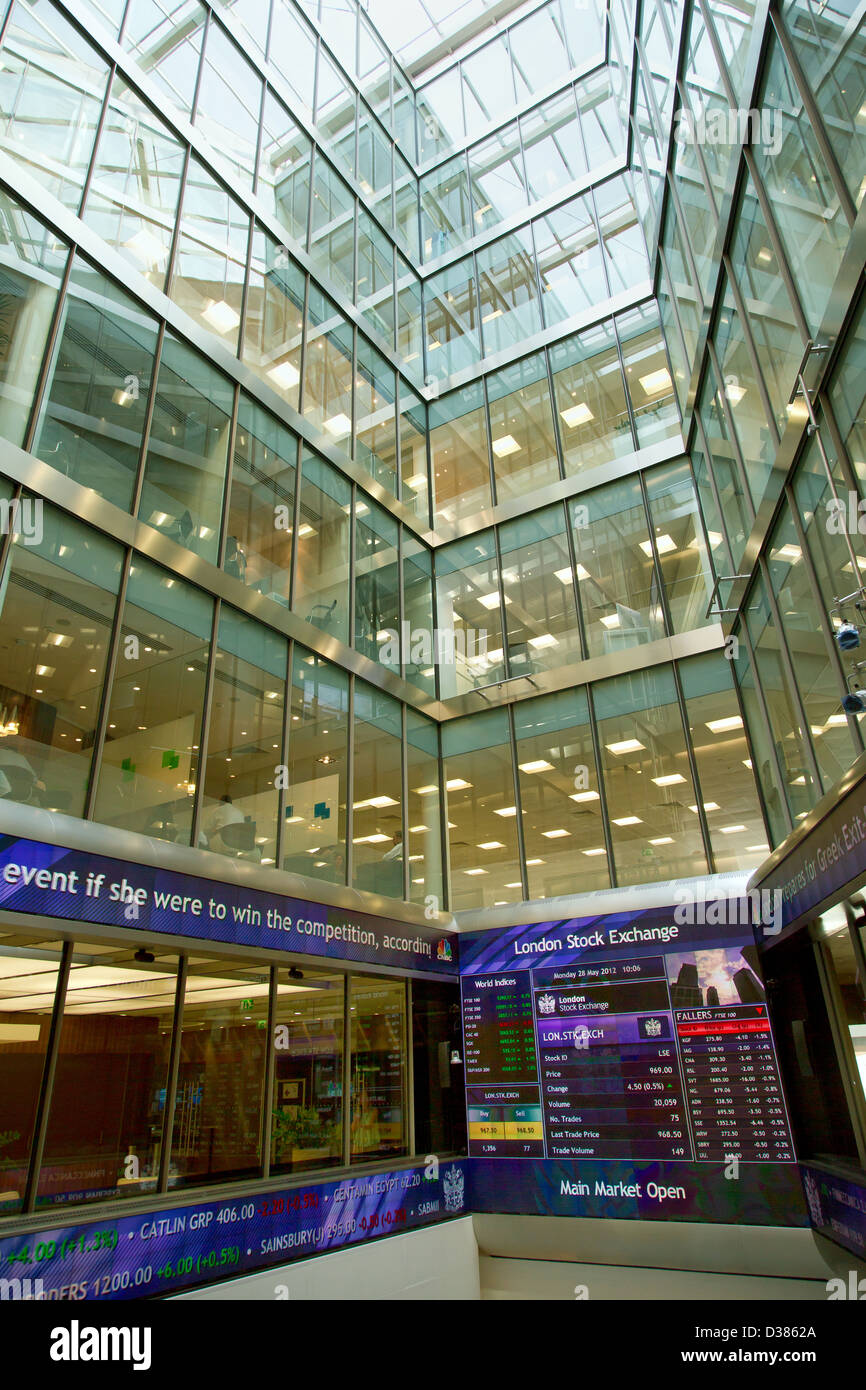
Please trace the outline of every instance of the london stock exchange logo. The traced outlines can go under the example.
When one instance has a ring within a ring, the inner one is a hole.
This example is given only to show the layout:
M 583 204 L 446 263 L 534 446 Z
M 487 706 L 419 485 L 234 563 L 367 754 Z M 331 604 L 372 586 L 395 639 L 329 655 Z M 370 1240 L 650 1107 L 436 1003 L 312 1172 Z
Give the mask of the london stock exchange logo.
M 458 1212 L 464 1208 L 464 1193 L 465 1181 L 463 1172 L 453 1164 L 444 1172 L 443 1185 L 445 1208 L 451 1212 Z

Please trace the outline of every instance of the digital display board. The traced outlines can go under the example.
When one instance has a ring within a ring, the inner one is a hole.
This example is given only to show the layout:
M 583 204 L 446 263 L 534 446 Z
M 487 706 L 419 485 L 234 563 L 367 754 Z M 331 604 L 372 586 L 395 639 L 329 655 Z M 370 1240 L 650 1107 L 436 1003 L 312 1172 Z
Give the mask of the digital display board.
M 531 1198 L 519 1192 L 521 1159 L 529 1183 L 551 1160 L 562 1166 L 561 1196 L 606 1197 L 606 1175 L 615 1171 L 619 1197 L 642 1195 L 635 1173 L 661 1173 L 672 1192 L 687 1180 L 672 1216 L 715 1205 L 717 1220 L 746 1202 L 745 1188 L 735 1190 L 740 1164 L 756 1166 L 744 1182 L 759 1207 L 761 1186 L 792 1192 L 795 1213 L 802 1207 L 791 1134 L 753 930 L 734 903 L 726 921 L 676 921 L 673 907 L 469 934 L 461 938 L 461 973 L 468 1150 L 473 1160 L 487 1160 L 473 1174 L 473 1193 L 488 1210 L 485 1194 L 503 1188 L 506 1167 L 512 1204 L 498 1210 L 532 1210 Z M 597 1192 L 579 1176 L 588 1164 L 600 1179 Z M 779 1165 L 786 1165 L 790 1174 L 778 1180 Z
M 465 1161 L 458 1160 L 357 1175 L 283 1190 L 251 1193 L 148 1212 L 62 1223 L 0 1239 L 0 1298 L 43 1301 L 120 1300 L 147 1298 L 238 1276 L 379 1237 L 413 1229 L 465 1213 L 467 1202 Z

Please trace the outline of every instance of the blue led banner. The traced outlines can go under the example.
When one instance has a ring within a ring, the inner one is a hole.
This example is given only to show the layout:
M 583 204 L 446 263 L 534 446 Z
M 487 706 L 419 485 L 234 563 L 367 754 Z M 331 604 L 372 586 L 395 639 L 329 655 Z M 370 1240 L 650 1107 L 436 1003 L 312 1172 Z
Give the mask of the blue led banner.
M 802 1165 L 801 1171 L 811 1222 L 816 1231 L 850 1250 L 862 1259 L 866 1259 L 866 1187 L 810 1165 Z
M 405 969 L 454 975 L 456 971 L 456 937 L 433 927 L 398 922 L 347 909 L 313 903 L 260 890 L 2 834 L 0 838 L 0 909 L 11 911 L 269 949 Z
M 235 1277 L 379 1237 L 413 1229 L 466 1213 L 465 1159 L 365 1174 L 287 1189 L 113 1218 L 104 1216 L 0 1239 L 0 1297 L 45 1300 L 126 1300 L 162 1295 L 221 1279 Z

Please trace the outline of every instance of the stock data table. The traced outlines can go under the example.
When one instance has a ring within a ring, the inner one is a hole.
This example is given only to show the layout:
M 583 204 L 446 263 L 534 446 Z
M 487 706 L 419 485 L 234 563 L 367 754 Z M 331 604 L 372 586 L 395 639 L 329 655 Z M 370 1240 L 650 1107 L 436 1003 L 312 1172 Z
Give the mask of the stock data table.
M 469 1151 L 472 1155 L 574 1159 L 720 1161 L 728 1159 L 790 1161 L 794 1158 L 769 1020 L 760 982 L 738 949 L 726 951 L 653 956 L 467 977 L 462 981 Z

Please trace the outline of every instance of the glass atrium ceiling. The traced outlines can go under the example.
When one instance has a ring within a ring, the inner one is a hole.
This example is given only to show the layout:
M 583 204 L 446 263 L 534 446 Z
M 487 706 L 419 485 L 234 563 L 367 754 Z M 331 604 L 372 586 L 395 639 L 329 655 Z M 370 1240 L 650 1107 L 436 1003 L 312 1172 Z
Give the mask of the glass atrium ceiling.
M 528 0 L 398 0 L 368 0 L 365 6 L 362 2 L 363 7 L 394 55 L 413 76 L 419 75 L 427 66 L 427 55 L 441 56 L 440 45 L 459 36 L 469 26 L 469 36 L 474 37 L 485 29 L 532 7 Z

